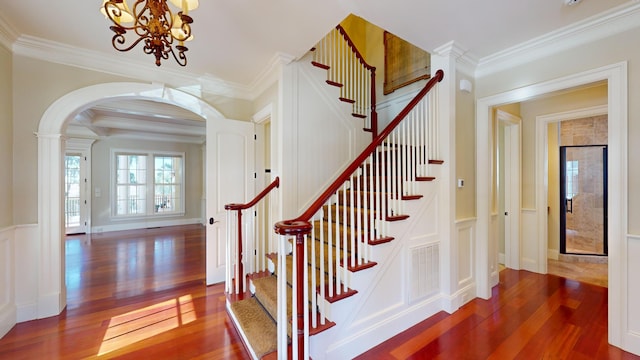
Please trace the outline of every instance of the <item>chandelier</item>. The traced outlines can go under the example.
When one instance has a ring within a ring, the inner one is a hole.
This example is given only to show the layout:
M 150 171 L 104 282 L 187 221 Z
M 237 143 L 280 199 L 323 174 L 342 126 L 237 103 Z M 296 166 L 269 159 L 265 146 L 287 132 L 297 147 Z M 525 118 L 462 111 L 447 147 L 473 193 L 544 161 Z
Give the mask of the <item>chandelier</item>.
M 144 44 L 143 49 L 146 54 L 153 54 L 156 59 L 155 64 L 160 67 L 162 59 L 168 59 L 170 53 L 178 64 L 184 66 L 188 63 L 185 53 L 188 49 L 183 42 L 192 40 L 191 25 L 194 21 L 187 13 L 198 7 L 198 0 L 168 0 L 179 9 L 174 16 L 166 0 L 136 0 L 131 11 L 125 0 L 104 0 L 101 12 L 114 23 L 110 28 L 115 34 L 112 39 L 112 46 L 119 51 L 129 51 L 141 42 Z M 126 37 L 128 30 L 134 34 L 134 39 L 128 43 Z

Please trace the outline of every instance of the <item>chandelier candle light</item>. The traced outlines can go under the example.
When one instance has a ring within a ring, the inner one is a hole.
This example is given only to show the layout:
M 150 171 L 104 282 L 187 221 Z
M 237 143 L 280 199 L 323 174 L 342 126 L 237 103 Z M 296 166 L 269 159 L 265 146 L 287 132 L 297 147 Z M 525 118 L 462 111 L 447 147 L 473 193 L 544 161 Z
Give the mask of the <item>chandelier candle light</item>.
M 199 6 L 198 0 L 136 0 L 131 11 L 125 0 L 104 0 L 101 12 L 114 23 L 110 28 L 115 34 L 112 39 L 112 44 L 115 49 L 123 52 L 132 49 L 140 42 L 144 43 L 143 52 L 155 55 L 157 67 L 161 65 L 161 59 L 168 59 L 170 53 L 180 66 L 185 66 L 187 62 L 185 53 L 188 49 L 183 42 L 192 40 L 191 25 L 194 21 L 187 13 Z M 127 45 L 125 36 L 129 30 L 133 31 L 137 37 L 133 42 Z M 168 1 L 180 9 L 174 16 L 171 10 Z M 177 43 L 174 50 L 174 41 Z

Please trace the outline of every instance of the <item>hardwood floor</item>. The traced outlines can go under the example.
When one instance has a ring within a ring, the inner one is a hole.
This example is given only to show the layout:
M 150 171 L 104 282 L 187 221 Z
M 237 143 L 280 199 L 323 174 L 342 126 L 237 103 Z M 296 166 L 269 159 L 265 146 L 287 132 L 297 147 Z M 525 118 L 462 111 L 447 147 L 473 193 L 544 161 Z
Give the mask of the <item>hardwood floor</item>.
M 17 324 L 0 342 L 0 359 L 84 359 L 88 358 L 151 359 L 248 359 L 240 338 L 226 314 L 224 289 L 220 284 L 206 287 L 204 283 L 204 228 L 198 225 L 100 234 L 89 236 L 69 236 L 66 241 L 68 306 L 60 316 Z M 501 359 L 578 358 L 640 359 L 607 345 L 607 289 L 549 275 L 540 275 L 522 271 L 504 270 L 490 300 L 474 300 L 452 315 L 441 312 L 361 355 L 361 359 Z
M 474 299 L 451 315 L 441 312 L 361 355 L 357 359 L 570 359 L 640 359 L 640 357 L 625 352 L 607 344 L 607 288 L 579 282 L 552 275 L 542 275 L 528 272 L 506 269 L 500 272 L 500 284 L 494 288 L 490 300 Z
M 70 236 L 66 239 L 68 306 L 59 316 L 17 324 L 0 342 L 0 359 L 76 359 L 99 358 L 142 359 L 248 359 L 239 336 L 226 314 L 224 289 L 222 285 L 204 286 L 205 268 L 204 228 L 199 225 L 109 233 L 87 236 Z

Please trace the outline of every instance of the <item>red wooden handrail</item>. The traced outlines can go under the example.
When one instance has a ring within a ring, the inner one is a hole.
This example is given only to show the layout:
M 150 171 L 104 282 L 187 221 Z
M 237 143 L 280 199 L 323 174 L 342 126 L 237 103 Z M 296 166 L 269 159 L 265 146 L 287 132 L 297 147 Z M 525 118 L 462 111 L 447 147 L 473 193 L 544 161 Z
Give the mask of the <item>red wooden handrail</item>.
M 372 139 L 376 138 L 378 134 L 377 133 L 378 128 L 377 123 L 376 96 L 376 67 L 370 65 L 366 61 L 360 52 L 356 47 L 354 43 L 341 25 L 337 25 L 336 28 L 343 37 L 360 62 L 364 67 L 371 72 L 371 92 L 370 96 L 371 100 L 371 125 Z
M 244 272 L 243 260 L 242 233 L 242 211 L 250 208 L 257 204 L 261 200 L 272 190 L 279 187 L 279 177 L 276 177 L 274 181 L 252 200 L 245 204 L 226 204 L 225 209 L 229 211 L 237 211 L 238 221 L 238 229 L 237 227 L 238 235 L 238 264 L 237 273 L 243 276 Z M 239 295 L 244 292 L 243 279 L 237 279 Z
M 244 210 L 249 208 L 253 206 L 259 202 L 263 198 L 272 190 L 279 187 L 279 177 L 276 177 L 274 181 L 268 186 L 250 202 L 245 204 L 238 204 L 234 203 L 225 205 L 225 210 Z
M 326 202 L 340 187 L 344 182 L 348 180 L 351 175 L 375 150 L 384 140 L 435 85 L 443 79 L 445 73 L 441 70 L 437 70 L 436 75 L 429 80 L 425 86 L 384 129 L 341 174 L 317 199 L 303 214 L 296 219 L 302 221 L 309 221 L 321 208 Z M 280 222 L 285 226 L 285 222 Z
M 352 50 L 356 55 L 356 56 L 361 62 L 365 68 L 371 71 L 375 72 L 376 68 L 373 66 L 369 65 L 356 47 L 354 43 L 348 35 L 345 30 L 341 25 L 337 25 L 336 28 L 345 39 L 345 40 Z

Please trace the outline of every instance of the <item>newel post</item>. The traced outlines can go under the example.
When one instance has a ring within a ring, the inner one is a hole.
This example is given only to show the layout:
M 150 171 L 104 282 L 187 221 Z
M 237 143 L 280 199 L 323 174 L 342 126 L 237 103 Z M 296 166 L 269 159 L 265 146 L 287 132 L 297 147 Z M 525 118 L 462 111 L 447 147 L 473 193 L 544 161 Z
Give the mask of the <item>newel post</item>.
M 237 283 L 237 294 L 241 295 L 244 294 L 244 278 L 243 255 L 243 246 L 242 223 L 242 204 L 228 204 L 224 206 L 227 211 L 231 211 L 236 210 L 237 212 L 237 256 L 238 260 L 236 266 L 236 273 L 235 280 Z
M 378 123 L 377 119 L 378 119 L 376 107 L 376 68 L 372 66 L 371 71 L 371 121 L 372 139 L 376 138 L 378 134 Z
M 295 237 L 295 272 L 295 280 L 296 291 L 294 292 L 296 308 L 295 323 L 292 318 L 292 323 L 296 324 L 296 333 L 298 346 L 297 353 L 298 359 L 304 359 L 305 349 L 304 335 L 305 331 L 304 326 L 304 290 L 305 292 L 304 282 L 306 267 L 304 262 L 305 258 L 305 236 L 311 233 L 312 225 L 309 221 L 293 220 L 277 222 L 274 228 L 276 233 L 280 235 Z

